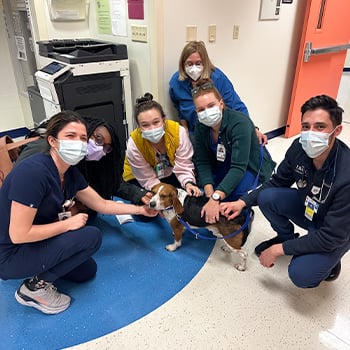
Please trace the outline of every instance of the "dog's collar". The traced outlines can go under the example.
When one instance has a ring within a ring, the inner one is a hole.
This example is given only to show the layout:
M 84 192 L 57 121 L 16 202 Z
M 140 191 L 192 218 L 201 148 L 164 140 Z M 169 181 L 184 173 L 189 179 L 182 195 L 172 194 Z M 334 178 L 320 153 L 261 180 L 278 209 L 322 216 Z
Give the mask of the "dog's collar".
M 174 207 L 172 206 L 170 206 L 164 209 L 162 209 L 163 211 L 174 210 Z

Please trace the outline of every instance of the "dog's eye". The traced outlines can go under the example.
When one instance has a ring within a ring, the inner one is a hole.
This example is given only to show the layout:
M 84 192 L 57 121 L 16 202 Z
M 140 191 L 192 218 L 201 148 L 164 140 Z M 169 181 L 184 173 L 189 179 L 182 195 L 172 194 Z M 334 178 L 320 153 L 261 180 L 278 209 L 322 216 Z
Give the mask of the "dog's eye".
M 164 200 L 170 197 L 170 195 L 168 194 L 160 194 L 159 198 L 160 196 L 160 199 Z

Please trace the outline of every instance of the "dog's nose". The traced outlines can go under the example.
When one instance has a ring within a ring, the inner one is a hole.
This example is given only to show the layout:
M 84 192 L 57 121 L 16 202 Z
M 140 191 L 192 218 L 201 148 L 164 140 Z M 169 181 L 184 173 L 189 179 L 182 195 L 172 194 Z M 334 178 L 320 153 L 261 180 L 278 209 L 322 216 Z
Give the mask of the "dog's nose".
M 156 206 L 156 202 L 154 201 L 150 201 L 149 206 L 151 207 L 149 208 L 154 208 Z

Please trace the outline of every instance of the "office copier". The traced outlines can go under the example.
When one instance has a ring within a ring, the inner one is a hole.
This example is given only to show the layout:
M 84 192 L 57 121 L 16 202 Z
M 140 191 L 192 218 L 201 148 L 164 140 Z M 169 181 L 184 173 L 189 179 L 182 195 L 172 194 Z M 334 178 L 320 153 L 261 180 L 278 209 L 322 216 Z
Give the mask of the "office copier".
M 37 83 L 44 105 L 46 119 L 63 110 L 74 110 L 83 116 L 101 118 L 112 124 L 116 128 L 122 149 L 124 152 L 127 137 L 133 128 L 131 95 L 128 57 L 126 45 L 88 39 L 56 39 L 58 40 L 39 41 L 39 55 L 46 58 L 47 64 L 35 73 Z

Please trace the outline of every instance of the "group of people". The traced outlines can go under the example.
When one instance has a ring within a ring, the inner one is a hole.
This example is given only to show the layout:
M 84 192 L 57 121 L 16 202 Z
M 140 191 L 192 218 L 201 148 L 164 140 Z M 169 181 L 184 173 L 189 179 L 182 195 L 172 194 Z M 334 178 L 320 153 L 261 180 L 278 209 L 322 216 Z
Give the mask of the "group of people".
M 160 182 L 166 182 L 185 189 L 188 194 L 194 196 L 206 195 L 209 200 L 200 213 L 208 223 L 214 223 L 221 214 L 233 220 L 243 209 L 258 205 L 278 236 L 258 245 L 255 250 L 263 266 L 272 267 L 279 255 L 293 255 L 288 272 L 295 286 L 304 288 L 317 286 L 324 280 L 335 280 L 340 273 L 342 256 L 350 249 L 348 190 L 350 186 L 345 167 L 350 160 L 350 152 L 347 146 L 337 138 L 342 129 L 342 110 L 333 98 L 323 95 L 314 97 L 305 102 L 301 110 L 301 137 L 294 141 L 273 176 L 275 165 L 265 147 L 267 139 L 253 123 L 244 104 L 223 72 L 211 63 L 203 42 L 194 41 L 185 46 L 180 57 L 178 70 L 170 80 L 170 96 L 178 112 L 179 122 L 167 118 L 162 107 L 149 92 L 137 99 L 134 113 L 137 127 L 129 136 L 124 158 L 114 128 L 104 121 L 83 117 L 71 111 L 63 111 L 50 118 L 46 126 L 45 137 L 29 144 L 24 148 L 16 165 L 5 180 L 0 192 L 0 279 L 26 278 L 16 291 L 15 298 L 21 304 L 34 307 L 45 313 L 54 314 L 66 310 L 70 304 L 70 297 L 57 291 L 53 283 L 58 279 L 66 279 L 80 283 L 92 279 L 96 274 L 97 266 L 92 256 L 100 247 L 102 234 L 99 229 L 86 223 L 91 213 L 140 215 L 154 218 L 158 213 L 148 207 L 153 187 Z M 301 236 L 294 232 L 294 223 L 306 229 L 309 234 Z M 134 205 L 113 201 L 112 196 L 126 198 Z

